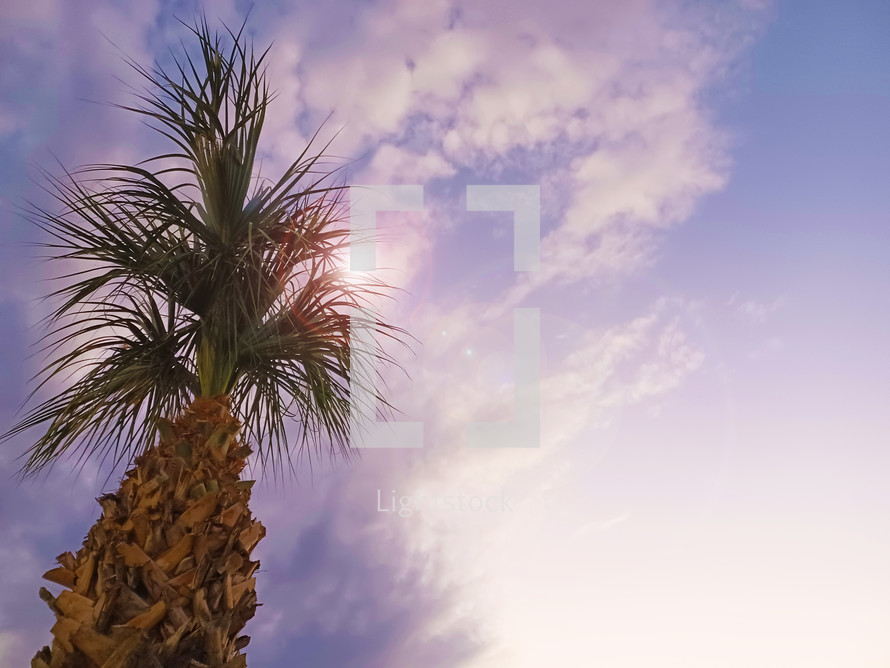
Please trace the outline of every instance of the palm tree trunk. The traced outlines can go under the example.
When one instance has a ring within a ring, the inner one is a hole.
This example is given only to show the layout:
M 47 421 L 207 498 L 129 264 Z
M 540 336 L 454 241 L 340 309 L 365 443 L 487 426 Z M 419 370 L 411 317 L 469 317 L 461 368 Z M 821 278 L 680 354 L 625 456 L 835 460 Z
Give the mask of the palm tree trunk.
M 238 635 L 257 608 L 254 574 L 260 562 L 250 560 L 251 551 L 266 532 L 261 523 L 252 518 L 248 505 L 253 481 L 238 480 L 251 449 L 236 440 L 241 424 L 230 415 L 227 397 L 197 400 L 174 422 L 162 421 L 160 443 L 136 458 L 135 467 L 126 474 L 117 493 L 101 496 L 102 516 L 91 529 L 77 555 L 67 552 L 57 558 L 60 566 L 49 571 L 43 577 L 66 588 L 56 597 L 42 587 L 40 594 L 56 615 L 52 647 L 45 647 L 32 659 L 31 668 L 245 668 L 246 657 L 242 652 L 250 637 Z

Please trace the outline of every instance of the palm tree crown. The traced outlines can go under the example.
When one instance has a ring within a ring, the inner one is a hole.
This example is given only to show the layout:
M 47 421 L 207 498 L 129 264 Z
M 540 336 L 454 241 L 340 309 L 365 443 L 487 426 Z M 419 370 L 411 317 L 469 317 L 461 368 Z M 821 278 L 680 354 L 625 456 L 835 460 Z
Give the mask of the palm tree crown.
M 276 467 L 290 457 L 284 420 L 297 419 L 301 443 L 349 455 L 350 327 L 367 327 L 399 341 L 404 329 L 350 316 L 349 310 L 386 291 L 376 278 L 360 284 L 344 279 L 340 258 L 349 241 L 340 186 L 327 185 L 330 172 L 320 169 L 322 155 L 309 152 L 312 142 L 275 183 L 258 178 L 253 170 L 270 94 L 264 68 L 269 49 L 258 55 L 242 42 L 242 32 L 211 33 L 205 19 L 188 28 L 198 37 L 200 56 L 184 51 L 170 71 L 131 64 L 149 83 L 136 106 L 121 107 L 145 116 L 148 124 L 175 144 L 175 150 L 135 165 L 90 165 L 62 179 L 48 176 L 48 190 L 62 206 L 61 214 L 32 204 L 27 216 L 48 235 L 49 258 L 78 261 L 77 269 L 62 276 L 63 286 L 51 294 L 60 301 L 48 320 L 47 348 L 50 358 L 30 399 L 55 379 L 77 369 L 77 378 L 70 386 L 32 408 L 3 438 L 40 426 L 45 432 L 29 450 L 23 473 L 35 472 L 65 452 L 112 455 L 116 461 L 136 454 L 152 444 L 160 418 L 178 413 L 195 397 L 230 396 L 236 412 L 259 449 L 261 464 Z M 365 352 L 392 363 L 392 359 L 377 345 Z

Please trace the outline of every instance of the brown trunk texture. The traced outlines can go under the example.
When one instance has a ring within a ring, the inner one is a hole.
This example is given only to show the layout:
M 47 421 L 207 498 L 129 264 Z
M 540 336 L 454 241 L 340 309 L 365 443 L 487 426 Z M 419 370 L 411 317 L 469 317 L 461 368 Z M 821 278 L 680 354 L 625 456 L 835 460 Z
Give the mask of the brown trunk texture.
M 250 639 L 240 633 L 257 608 L 254 574 L 260 562 L 249 560 L 253 549 L 266 532 L 262 524 L 252 518 L 248 506 L 253 481 L 238 480 L 251 449 L 236 440 L 241 425 L 231 416 L 226 398 L 198 399 L 175 422 L 161 421 L 159 443 L 135 459 L 135 467 L 126 473 L 118 491 L 98 498 L 103 512 L 76 555 L 67 552 L 56 558 L 60 566 L 45 573 L 44 578 L 65 588 L 57 597 L 41 587 L 40 595 L 56 615 L 52 647 L 44 647 L 31 661 L 32 668 L 245 668 L 247 659 L 241 652 Z

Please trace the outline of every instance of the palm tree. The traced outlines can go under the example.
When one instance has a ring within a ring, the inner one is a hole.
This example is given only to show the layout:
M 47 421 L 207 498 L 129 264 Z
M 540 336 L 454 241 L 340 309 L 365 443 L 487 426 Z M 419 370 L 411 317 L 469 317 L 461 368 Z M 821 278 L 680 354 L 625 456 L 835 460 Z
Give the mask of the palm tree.
M 184 49 L 170 68 L 132 65 L 149 84 L 132 110 L 175 145 L 172 151 L 135 165 L 92 165 L 47 181 L 61 214 L 32 204 L 25 212 L 51 239 L 42 243 L 53 260 L 76 261 L 52 295 L 59 303 L 48 319 L 48 362 L 30 399 L 66 379 L 69 386 L 34 406 L 3 438 L 38 427 L 42 434 L 27 452 L 21 475 L 34 474 L 64 454 L 132 463 L 116 492 L 98 498 L 103 512 L 77 553 L 66 552 L 44 577 L 65 588 L 57 597 L 42 587 L 41 595 L 56 615 L 52 643 L 34 656 L 32 667 L 246 667 L 244 627 L 257 606 L 252 550 L 266 532 L 247 507 L 253 482 L 239 479 L 251 450 L 238 436 L 240 428 L 258 448 L 258 465 L 275 476 L 293 468 L 290 453 L 350 455 L 350 356 L 358 350 L 349 329 L 361 327 L 402 342 L 403 329 L 358 316 L 352 310 L 389 291 L 376 279 L 359 284 L 344 277 L 341 259 L 349 241 L 340 186 L 330 185 L 319 153 L 309 153 L 315 138 L 275 183 L 262 179 L 253 171 L 265 114 L 271 98 L 265 66 L 268 49 L 257 55 L 239 32 L 212 33 L 203 18 L 188 28 L 198 38 L 194 56 Z M 379 360 L 394 360 L 377 344 L 362 351 Z M 298 438 L 288 438 L 288 423 Z

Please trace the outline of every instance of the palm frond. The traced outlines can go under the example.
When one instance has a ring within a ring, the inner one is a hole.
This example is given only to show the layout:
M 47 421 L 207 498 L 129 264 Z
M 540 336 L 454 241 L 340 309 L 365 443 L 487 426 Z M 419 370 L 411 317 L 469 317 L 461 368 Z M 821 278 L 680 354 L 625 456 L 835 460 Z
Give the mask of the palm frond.
M 317 134 L 275 182 L 259 180 L 253 171 L 267 106 L 273 97 L 266 80 L 267 49 L 258 55 L 242 41 L 243 30 L 214 35 L 203 19 L 190 28 L 199 45 L 195 56 L 184 47 L 172 71 L 130 63 L 149 84 L 134 106 L 120 106 L 141 115 L 176 148 L 134 165 L 96 164 L 56 177 L 43 172 L 52 205 L 30 207 L 25 214 L 47 237 L 40 243 L 52 261 L 75 266 L 56 279 L 62 284 L 49 295 L 58 302 L 47 321 L 47 362 L 29 402 L 60 385 L 71 374 L 73 384 L 34 406 L 2 440 L 39 427 L 44 432 L 28 451 L 24 472 L 34 472 L 65 453 L 111 455 L 115 461 L 137 454 L 152 442 L 158 417 L 177 413 L 195 396 L 231 395 L 233 406 L 259 450 L 261 463 L 280 471 L 295 447 L 350 455 L 349 409 L 352 348 L 349 309 L 392 291 L 376 278 L 361 284 L 345 280 L 340 262 L 349 243 L 342 184 L 333 183 L 325 162 L 327 145 L 316 151 Z M 387 323 L 352 322 L 401 342 L 407 332 Z M 393 364 L 381 345 L 363 352 Z M 295 441 L 287 431 L 290 422 L 298 429 Z
M 75 319 L 54 328 L 44 348 L 55 357 L 39 372 L 43 379 L 28 398 L 32 398 L 45 386 L 56 380 L 80 376 L 71 386 L 34 407 L 4 438 L 8 438 L 37 426 L 48 425 L 44 434 L 29 448 L 25 471 L 37 470 L 75 445 L 84 446 L 82 454 L 112 455 L 115 463 L 150 444 L 158 418 L 178 413 L 193 396 L 198 380 L 189 353 L 194 347 L 195 321 L 181 317 L 174 302 L 168 300 L 166 317 L 154 297 L 130 292 L 124 300 L 84 301 Z

